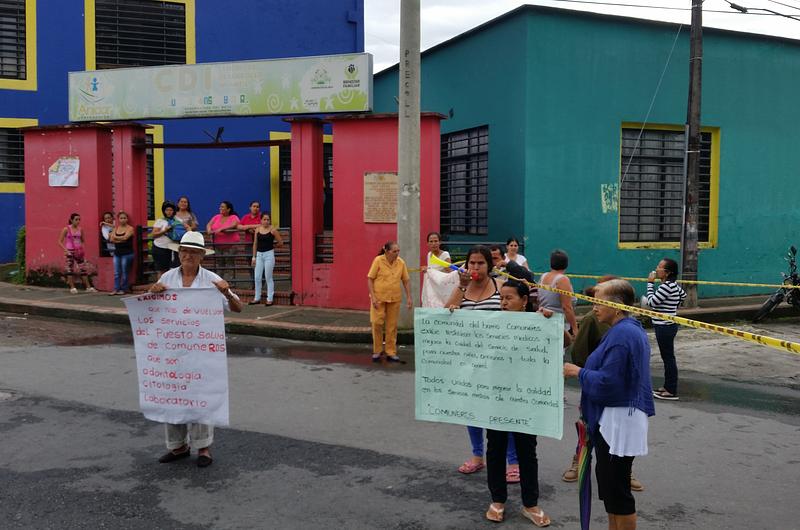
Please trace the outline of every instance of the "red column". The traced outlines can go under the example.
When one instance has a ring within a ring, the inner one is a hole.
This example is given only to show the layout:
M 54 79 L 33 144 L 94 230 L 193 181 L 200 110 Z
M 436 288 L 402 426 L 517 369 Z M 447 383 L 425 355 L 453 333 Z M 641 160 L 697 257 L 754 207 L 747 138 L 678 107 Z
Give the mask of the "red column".
M 113 125 L 113 163 L 114 193 L 114 212 L 124 211 L 129 214 L 130 223 L 135 226 L 139 225 L 146 226 L 148 221 L 147 208 L 146 153 L 144 149 L 134 147 L 134 144 L 145 144 L 145 127 L 135 123 Z M 129 276 L 132 283 L 137 275 L 137 260 L 134 260 Z M 136 253 L 147 252 L 147 247 L 140 248 L 138 244 L 134 246 Z M 156 210 L 159 211 L 160 205 L 156 205 Z
M 291 121 L 292 207 L 291 241 L 292 263 L 292 289 L 295 294 L 295 303 L 301 306 L 313 287 L 313 267 L 315 255 L 315 236 L 323 231 L 323 133 L 322 122 L 316 119 L 300 119 Z

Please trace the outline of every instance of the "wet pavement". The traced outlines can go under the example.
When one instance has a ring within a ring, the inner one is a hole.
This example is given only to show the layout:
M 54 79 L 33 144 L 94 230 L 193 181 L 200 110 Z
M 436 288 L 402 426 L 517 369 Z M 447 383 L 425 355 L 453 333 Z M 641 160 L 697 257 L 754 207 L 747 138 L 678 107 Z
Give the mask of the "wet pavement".
M 321 344 L 229 334 L 231 428 L 217 429 L 213 467 L 198 470 L 192 459 L 161 466 L 154 459 L 163 452 L 161 427 L 138 414 L 135 363 L 128 326 L 0 314 L 0 427 L 4 449 L 0 455 L 0 528 L 466 528 L 491 528 L 481 517 L 489 501 L 484 473 L 462 476 L 454 470 L 468 455 L 468 440 L 462 427 L 413 420 L 413 347 L 400 349 L 408 365 L 372 364 L 369 346 Z M 650 421 L 650 456 L 635 459 L 634 471 L 647 489 L 636 496 L 641 529 L 800 528 L 795 487 L 800 471 L 796 450 L 800 423 L 800 393 L 792 383 L 800 358 L 785 359 L 762 347 L 738 353 L 735 346 L 680 333 L 679 365 L 709 366 L 708 370 L 682 370 L 680 403 L 656 403 L 657 415 Z M 568 383 L 564 440 L 539 439 L 541 504 L 554 520 L 552 528 L 578 528 L 576 486 L 559 480 L 574 447 L 577 388 Z M 519 487 L 510 487 L 508 528 L 530 528 L 518 514 Z M 767 323 L 770 333 L 790 335 L 797 322 Z M 604 528 L 603 506 L 595 499 L 593 527 Z M 717 371 L 723 354 L 731 367 L 722 376 Z M 657 383 L 661 363 L 654 349 L 653 372 Z M 747 361 L 756 361 L 767 368 L 748 367 Z

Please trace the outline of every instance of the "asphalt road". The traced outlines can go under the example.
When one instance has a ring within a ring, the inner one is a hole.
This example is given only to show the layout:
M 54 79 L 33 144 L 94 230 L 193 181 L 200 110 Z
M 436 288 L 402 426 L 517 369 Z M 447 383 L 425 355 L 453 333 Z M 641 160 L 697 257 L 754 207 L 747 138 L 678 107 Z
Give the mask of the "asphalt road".
M 166 466 L 155 460 L 164 451 L 162 427 L 143 418 L 137 411 L 135 363 L 129 332 L 125 327 L 45 319 L 22 319 L 0 314 L 0 528 L 304 528 L 491 528 L 482 515 L 489 502 L 484 473 L 463 477 L 454 470 L 470 452 L 465 429 L 458 426 L 420 422 L 413 419 L 413 366 L 373 366 L 366 347 L 308 344 L 248 337 L 230 337 L 231 428 L 217 429 L 213 466 L 199 470 L 190 459 Z M 657 403 L 657 414 L 650 422 L 650 455 L 635 460 L 634 472 L 647 488 L 636 496 L 641 528 L 668 529 L 800 528 L 796 486 L 800 468 L 797 451 L 800 428 L 800 394 L 792 385 L 791 359 L 750 356 L 783 375 L 786 386 L 752 372 L 743 377 L 684 371 L 685 399 L 677 403 Z M 568 386 L 564 440 L 539 439 L 541 506 L 553 517 L 553 528 L 578 528 L 576 485 L 561 482 L 560 475 L 574 451 L 577 390 Z M 527 528 L 531 524 L 519 516 L 519 487 L 511 485 L 506 528 Z M 605 528 L 603 505 L 595 499 L 593 528 Z M 779 323 L 773 333 L 789 333 L 788 323 Z

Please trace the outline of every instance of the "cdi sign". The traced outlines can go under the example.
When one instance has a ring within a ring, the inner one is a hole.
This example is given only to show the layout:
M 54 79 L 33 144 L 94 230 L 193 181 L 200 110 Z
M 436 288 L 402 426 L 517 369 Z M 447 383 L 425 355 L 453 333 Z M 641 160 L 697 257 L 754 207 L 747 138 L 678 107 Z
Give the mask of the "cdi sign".
M 155 118 L 274 115 L 315 113 L 362 112 L 372 110 L 372 55 L 364 53 L 267 60 L 74 72 L 69 73 L 69 112 L 71 121 L 128 120 Z

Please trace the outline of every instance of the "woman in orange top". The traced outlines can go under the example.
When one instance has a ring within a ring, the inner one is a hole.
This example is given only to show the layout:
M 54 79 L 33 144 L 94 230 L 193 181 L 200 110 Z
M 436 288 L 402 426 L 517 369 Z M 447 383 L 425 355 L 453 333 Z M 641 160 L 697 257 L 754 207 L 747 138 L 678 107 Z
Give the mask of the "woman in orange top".
M 379 254 L 373 261 L 368 274 L 368 286 L 371 303 L 370 312 L 370 320 L 372 325 L 373 345 L 372 362 L 379 362 L 382 354 L 384 342 L 388 362 L 400 362 L 397 352 L 397 323 L 402 300 L 401 283 L 405 291 L 407 307 L 411 309 L 413 305 L 410 289 L 409 274 L 405 263 L 399 256 L 399 245 L 393 241 L 389 241 L 383 245 Z

